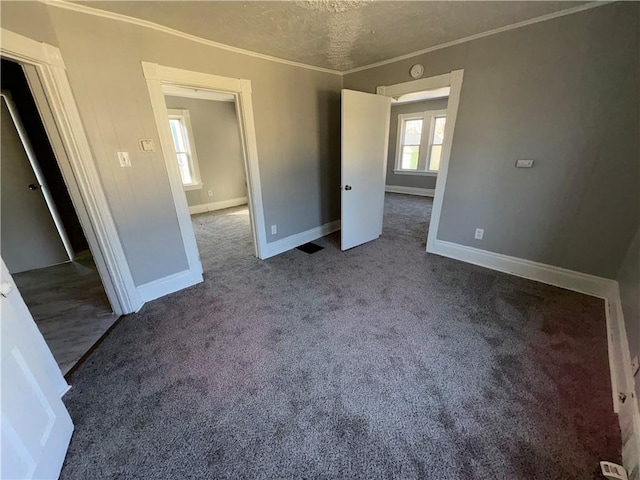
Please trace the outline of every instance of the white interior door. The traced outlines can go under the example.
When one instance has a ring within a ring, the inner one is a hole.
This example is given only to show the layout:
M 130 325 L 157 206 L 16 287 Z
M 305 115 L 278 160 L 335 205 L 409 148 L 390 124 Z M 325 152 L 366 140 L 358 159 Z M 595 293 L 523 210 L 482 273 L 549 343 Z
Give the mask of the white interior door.
M 11 113 L 12 108 L 3 94 L 1 98 L 0 113 L 1 137 L 0 147 L 1 151 L 0 186 L 1 226 L 0 230 L 2 255 L 13 274 L 69 261 L 69 256 L 44 197 L 41 184 L 36 177 L 14 119 L 15 111 Z
M 0 403 L 1 437 L 0 479 L 58 478 L 73 430 L 73 423 L 60 397 L 69 388 L 12 279 L 2 259 L 0 284 L 1 296 L 0 344 L 1 360 L 1 399 Z
M 341 249 L 346 250 L 378 238 L 382 232 L 383 215 L 390 114 L 390 97 L 348 90 L 342 90 L 342 152 L 341 175 Z

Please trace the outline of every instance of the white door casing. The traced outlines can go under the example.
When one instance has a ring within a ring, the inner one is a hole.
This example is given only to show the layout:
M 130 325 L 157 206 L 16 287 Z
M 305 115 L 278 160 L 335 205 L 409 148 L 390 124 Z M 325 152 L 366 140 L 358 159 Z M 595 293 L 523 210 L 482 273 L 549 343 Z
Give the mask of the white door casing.
M 2 28 L 1 33 L 0 53 L 4 58 L 20 63 L 23 67 L 25 74 L 57 159 L 72 200 L 95 261 L 107 295 L 116 314 L 130 313 L 141 309 L 142 301 L 133 280 L 94 160 L 93 154 L 89 144 L 69 82 L 60 50 L 46 43 L 42 43 Z
M 147 84 L 161 144 L 185 249 L 189 263 L 189 269 L 195 282 L 197 277 L 202 271 L 193 227 L 176 160 L 172 139 L 167 120 L 167 111 L 163 88 L 169 85 L 228 93 L 235 97 L 236 112 L 239 123 L 240 133 L 244 154 L 244 165 L 247 178 L 248 204 L 256 257 L 263 259 L 267 254 L 266 232 L 262 199 L 256 135 L 252 102 L 252 89 L 250 80 L 233 78 L 169 67 L 142 61 L 142 67 Z
M 58 478 L 73 431 L 72 421 L 62 401 L 61 397 L 69 388 L 55 360 L 31 316 L 3 261 L 1 261 L 0 277 L 2 294 L 0 301 L 2 317 L 0 321 L 1 383 L 0 415 L 1 419 L 1 443 L 0 478 L 7 479 Z
M 342 89 L 341 119 L 342 125 L 341 194 L 341 249 L 346 250 L 378 238 L 382 232 L 384 201 L 384 189 L 386 177 L 386 162 L 388 151 L 388 145 L 391 101 L 390 97 Z
M 428 229 L 426 251 L 432 253 L 442 253 L 438 248 L 436 243 L 446 184 L 457 116 L 460 100 L 464 74 L 464 70 L 460 69 L 445 74 L 387 86 L 378 86 L 376 90 L 379 95 L 390 97 L 396 97 L 415 92 L 450 87 L 450 92 L 446 112 L 446 121 L 440 166 L 437 176 L 431 217 Z

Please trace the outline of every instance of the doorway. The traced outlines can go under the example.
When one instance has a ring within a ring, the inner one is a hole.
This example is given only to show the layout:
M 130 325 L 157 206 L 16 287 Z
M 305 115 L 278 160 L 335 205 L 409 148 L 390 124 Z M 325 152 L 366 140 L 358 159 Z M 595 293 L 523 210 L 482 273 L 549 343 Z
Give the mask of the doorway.
M 202 265 L 188 203 L 179 162 L 177 153 L 168 119 L 169 115 L 165 98 L 165 88 L 176 87 L 232 96 L 239 127 L 246 184 L 247 208 L 251 230 L 254 256 L 263 259 L 268 255 L 258 159 L 251 93 L 251 81 L 225 77 L 163 66 L 154 63 L 142 62 L 142 67 L 147 84 L 157 126 L 181 233 L 189 267 L 176 281 L 175 290 L 202 281 Z M 208 194 L 209 189 L 201 189 Z
M 403 99 L 409 104 L 414 100 L 418 100 L 426 96 L 428 101 L 447 97 L 446 108 L 433 108 L 429 114 L 423 113 L 421 127 L 422 135 L 417 145 L 422 145 L 422 155 L 416 153 L 415 135 L 413 139 L 414 145 L 403 140 L 408 128 L 402 117 L 398 117 L 399 126 L 396 132 L 396 145 L 395 158 L 389 156 L 387 168 L 393 166 L 394 174 L 406 174 L 403 170 L 417 170 L 411 167 L 421 167 L 424 173 L 418 176 L 431 176 L 435 174 L 434 190 L 413 186 L 402 186 L 386 190 L 390 192 L 429 195 L 433 194 L 433 202 L 427 230 L 426 252 L 438 253 L 436 242 L 445 189 L 463 79 L 464 70 L 456 70 L 449 73 L 432 77 L 386 86 L 377 86 L 377 94 L 386 96 L 402 103 Z M 410 115 L 404 119 L 413 120 Z
M 416 244 L 426 248 L 427 234 L 430 222 L 437 177 L 439 171 L 447 117 L 447 110 L 450 87 L 444 87 L 392 97 L 391 108 L 385 190 L 385 213 L 383 223 L 383 231 L 389 229 L 397 234 L 398 226 L 394 224 L 402 218 L 407 224 L 401 230 L 416 230 L 409 225 L 416 225 L 420 232 L 416 237 Z
M 63 373 L 67 373 L 115 322 L 118 317 L 111 306 L 58 162 L 22 66 L 17 63 L 2 58 L 2 119 L 1 207 L 2 256 L 21 294 Z
M 245 162 L 235 99 L 234 95 L 228 93 L 163 84 L 164 99 L 168 114 L 168 121 L 175 153 L 204 272 L 212 271 L 226 259 L 251 255 L 255 250 L 252 242 L 254 235 L 248 207 L 247 177 L 244 166 Z

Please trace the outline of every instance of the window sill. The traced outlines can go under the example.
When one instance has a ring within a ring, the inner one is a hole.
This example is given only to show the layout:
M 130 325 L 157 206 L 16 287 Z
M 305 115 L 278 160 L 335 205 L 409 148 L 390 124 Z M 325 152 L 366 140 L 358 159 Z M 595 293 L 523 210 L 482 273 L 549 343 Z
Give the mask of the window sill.
M 183 185 L 183 189 L 186 191 L 196 190 L 204 188 L 202 183 L 196 183 L 198 184 Z
M 435 177 L 437 176 L 437 172 L 425 171 L 417 171 L 399 170 L 395 170 L 394 168 L 393 173 L 395 174 L 404 175 L 425 176 L 430 176 Z

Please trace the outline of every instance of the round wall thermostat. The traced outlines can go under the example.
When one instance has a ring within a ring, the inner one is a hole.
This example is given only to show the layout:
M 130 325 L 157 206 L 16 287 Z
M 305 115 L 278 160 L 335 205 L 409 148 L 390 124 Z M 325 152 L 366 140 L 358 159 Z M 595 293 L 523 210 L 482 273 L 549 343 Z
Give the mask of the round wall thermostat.
M 417 79 L 421 77 L 422 76 L 424 72 L 424 68 L 422 64 L 415 64 L 411 67 L 410 72 L 410 76 L 415 79 Z

